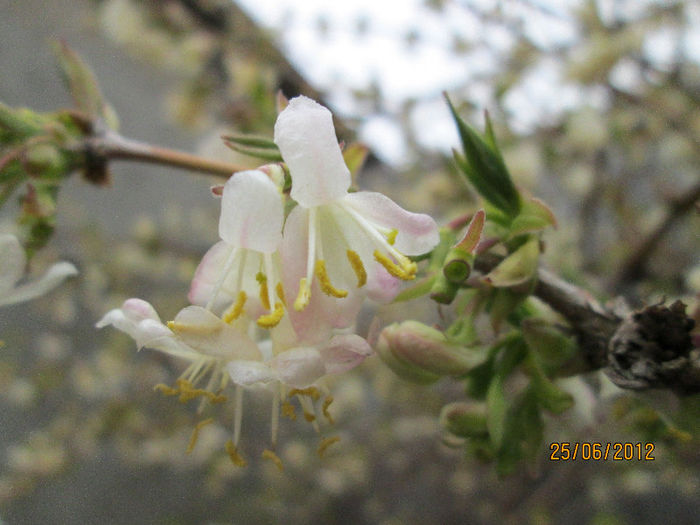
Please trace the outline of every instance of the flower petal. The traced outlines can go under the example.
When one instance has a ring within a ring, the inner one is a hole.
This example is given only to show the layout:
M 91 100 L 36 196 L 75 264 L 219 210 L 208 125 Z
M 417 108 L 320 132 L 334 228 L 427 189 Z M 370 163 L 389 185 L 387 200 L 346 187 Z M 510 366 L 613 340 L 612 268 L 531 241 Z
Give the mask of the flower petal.
M 282 352 L 270 361 L 270 366 L 277 374 L 280 380 L 285 384 L 293 387 L 302 388 L 310 385 L 327 373 L 321 355 L 317 349 L 309 347 L 302 347 Z
M 220 241 L 210 248 L 203 257 L 195 272 L 188 295 L 188 299 L 192 304 L 200 306 L 206 306 L 220 279 L 224 271 L 228 256 L 231 251 L 231 246 L 224 241 Z M 220 290 L 216 302 L 213 306 L 214 311 L 229 305 L 233 298 L 224 290 Z
M 24 274 L 26 259 L 25 253 L 17 238 L 13 235 L 9 234 L 0 234 L 0 294 L 11 290 Z
M 56 287 L 68 277 L 77 274 L 78 270 L 71 263 L 65 262 L 59 262 L 51 266 L 47 272 L 42 277 L 35 281 L 19 286 L 5 294 L 0 300 L 0 306 L 10 304 L 27 301 L 44 295 Z
M 438 227 L 435 221 L 428 215 L 409 212 L 381 193 L 362 191 L 346 195 L 343 199 L 343 204 L 350 206 L 372 224 L 388 230 L 396 230 L 398 233 L 395 240 L 394 246 L 397 250 L 406 255 L 418 255 L 430 251 L 439 241 Z
M 279 148 L 285 162 L 289 168 L 292 179 L 291 197 L 302 206 L 307 208 L 330 202 L 343 197 L 347 192 L 351 182 L 350 173 L 344 161 L 336 136 L 331 114 L 329 110 L 307 97 L 300 96 L 291 100 L 286 108 L 279 115 L 275 125 L 274 141 Z
M 372 354 L 372 350 L 366 340 L 358 335 L 354 334 L 343 334 L 332 337 L 330 341 L 319 349 L 319 351 L 323 360 L 326 374 L 333 374 L 345 372 L 357 366 L 364 361 L 365 358 Z
M 283 207 L 281 195 L 276 186 L 265 174 L 257 170 L 252 170 L 235 173 L 226 183 L 223 192 L 219 231 L 220 237 L 231 245 L 265 253 L 272 253 L 277 247 L 281 239 L 283 216 Z
M 233 382 L 238 385 L 249 387 L 260 383 L 265 384 L 274 381 L 278 379 L 274 371 L 266 364 L 259 361 L 236 360 L 228 363 L 226 367 Z

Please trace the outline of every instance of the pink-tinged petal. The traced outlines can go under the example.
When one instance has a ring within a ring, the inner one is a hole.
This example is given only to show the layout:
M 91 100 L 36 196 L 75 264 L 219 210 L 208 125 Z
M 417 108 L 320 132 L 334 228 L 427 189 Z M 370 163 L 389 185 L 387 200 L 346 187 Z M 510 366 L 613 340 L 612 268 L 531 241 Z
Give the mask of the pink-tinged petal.
M 24 274 L 26 261 L 25 253 L 17 238 L 13 235 L 9 234 L 0 234 L 0 294 L 11 290 Z
M 122 306 L 122 310 L 127 318 L 135 322 L 138 322 L 147 319 L 155 320 L 160 324 L 160 318 L 156 311 L 150 303 L 141 299 L 136 298 L 132 298 L 125 301 Z
M 319 348 L 320 353 L 324 363 L 326 374 L 334 374 L 346 372 L 359 365 L 366 358 L 372 354 L 372 350 L 366 340 L 359 336 L 354 334 L 335 335 L 326 344 Z
M 388 273 L 388 271 L 376 261 L 372 261 L 370 271 L 368 271 L 368 280 L 365 289 L 368 298 L 379 303 L 386 304 L 392 301 L 402 289 L 402 281 Z
M 225 242 L 222 241 L 217 243 L 207 251 L 195 272 L 188 295 L 188 299 L 192 304 L 200 306 L 206 306 L 219 281 L 223 274 L 228 256 L 231 251 L 232 247 Z M 226 306 L 232 301 L 232 298 L 222 290 L 218 294 L 216 304 L 212 306 L 215 311 Z
M 289 168 L 292 179 L 291 197 L 302 206 L 307 208 L 334 201 L 341 198 L 346 194 L 351 182 L 350 173 L 344 161 L 336 136 L 331 114 L 329 110 L 307 97 L 300 96 L 291 100 L 289 104 L 279 115 L 274 128 L 274 140 L 278 147 L 285 162 Z
M 409 212 L 402 208 L 393 201 L 384 195 L 376 192 L 363 192 L 349 193 L 343 198 L 342 203 L 351 207 L 370 223 L 388 230 L 398 230 L 394 246 L 398 251 L 406 255 L 417 255 L 428 252 L 439 242 L 439 236 L 437 224 L 429 215 Z
M 228 363 L 226 366 L 228 372 L 234 384 L 240 385 L 245 387 L 249 387 L 258 384 L 265 384 L 274 381 L 278 379 L 275 372 L 266 364 L 259 361 L 253 361 L 237 360 Z
M 221 213 L 219 225 L 219 234 L 222 239 L 231 245 L 270 254 L 275 251 L 281 239 L 281 235 L 283 219 L 283 208 L 282 197 L 274 183 L 263 173 L 257 170 L 251 170 L 236 173 L 226 183 L 223 191 Z
M 328 339 L 333 328 L 343 328 L 352 325 L 361 306 L 362 298 L 354 293 L 344 298 L 334 298 L 323 293 L 320 289 L 316 278 L 313 279 L 309 304 L 301 311 L 296 311 L 292 305 L 298 293 L 300 280 L 306 276 L 308 251 L 308 209 L 297 206 L 289 215 L 285 224 L 283 239 L 280 249 L 282 265 L 282 280 L 288 308 L 287 312 L 299 340 L 309 344 L 315 344 Z
M 302 388 L 312 384 L 326 373 L 326 369 L 323 360 L 319 351 L 314 348 L 296 348 L 281 353 L 270 361 L 270 367 L 275 371 L 281 382 L 292 387 Z

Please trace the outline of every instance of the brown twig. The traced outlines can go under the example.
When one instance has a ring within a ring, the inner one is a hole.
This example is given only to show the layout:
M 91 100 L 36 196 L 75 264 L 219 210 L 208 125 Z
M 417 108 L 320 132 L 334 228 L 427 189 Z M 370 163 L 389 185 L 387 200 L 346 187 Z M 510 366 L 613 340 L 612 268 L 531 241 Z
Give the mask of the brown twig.
M 620 270 L 615 277 L 610 286 L 613 291 L 618 292 L 628 284 L 637 280 L 645 275 L 647 261 L 662 239 L 669 231 L 675 222 L 693 208 L 694 204 L 700 199 L 700 183 L 692 187 L 682 196 L 673 200 L 670 205 L 664 218 L 631 253 L 622 264 Z

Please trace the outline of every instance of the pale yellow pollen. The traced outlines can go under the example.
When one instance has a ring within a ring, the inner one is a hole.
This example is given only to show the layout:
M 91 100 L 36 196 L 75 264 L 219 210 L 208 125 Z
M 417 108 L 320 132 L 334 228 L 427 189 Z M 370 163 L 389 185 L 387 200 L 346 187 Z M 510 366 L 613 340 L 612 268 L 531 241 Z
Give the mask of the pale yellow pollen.
M 194 428 L 187 448 L 185 453 L 189 454 L 193 451 L 198 439 L 200 430 L 205 426 L 210 424 L 214 422 L 214 418 L 209 418 L 196 424 Z
M 367 281 L 367 274 L 361 259 L 359 255 L 355 251 L 351 250 L 347 250 L 346 254 L 349 261 L 357 277 L 358 282 L 357 287 L 359 288 L 365 285 Z
M 315 401 L 316 401 L 320 398 L 320 394 L 319 389 L 313 386 L 303 388 L 294 388 L 290 390 L 288 396 L 291 397 L 295 395 L 300 396 L 305 396 L 309 397 Z
M 310 423 L 315 421 L 316 419 L 316 418 L 315 414 L 304 411 L 303 415 L 304 415 L 305 420 Z
M 332 396 L 328 395 L 325 399 L 322 406 L 322 412 L 330 424 L 334 424 L 334 420 L 328 409 L 334 400 Z
M 327 449 L 332 445 L 340 441 L 340 436 L 336 436 L 323 439 L 319 445 L 317 450 L 319 457 L 323 457 Z
M 308 305 L 310 298 L 311 290 L 306 278 L 305 277 L 300 279 L 299 290 L 298 295 L 294 303 L 294 307 L 296 311 L 301 311 Z
M 348 292 L 344 290 L 340 290 L 334 287 L 331 283 L 325 267 L 325 261 L 320 259 L 316 261 L 315 269 L 315 273 L 319 280 L 319 284 L 322 291 L 327 295 L 338 298 L 343 298 L 347 296 Z
M 402 256 L 398 264 L 393 261 L 386 255 L 382 254 L 379 250 L 375 250 L 374 255 L 375 259 L 393 276 L 403 280 L 414 280 L 417 270 L 417 266 L 415 262 L 411 261 L 407 258 Z
M 286 307 L 286 301 L 283 287 L 281 282 L 278 282 L 275 289 L 278 297 L 282 302 Z
M 271 450 L 265 449 L 262 453 L 262 457 L 271 461 L 276 465 L 280 472 L 284 472 L 284 467 L 281 459 Z
M 392 229 L 386 236 L 386 237 L 388 244 L 393 246 L 395 243 L 396 238 L 398 234 L 398 230 L 396 229 Z
M 162 392 L 164 395 L 169 396 L 173 396 L 178 394 L 179 390 L 175 388 L 173 388 L 161 383 L 154 385 L 154 390 Z
M 266 310 L 270 310 L 270 300 L 267 287 L 267 277 L 262 272 L 258 272 L 256 276 L 256 281 L 258 282 L 260 289 L 259 294 L 261 303 Z
M 222 318 L 224 322 L 229 323 L 238 318 L 242 314 L 243 310 L 247 297 L 246 293 L 244 291 L 240 291 L 237 298 L 236 302 L 231 305 L 228 310 L 224 313 Z
M 240 455 L 235 445 L 232 440 L 228 440 L 225 445 L 225 449 L 228 454 L 230 459 L 235 466 L 241 467 L 245 467 L 247 464 L 246 460 Z
M 257 324 L 262 328 L 272 328 L 276 326 L 281 320 L 284 314 L 284 308 L 282 302 L 278 302 L 275 304 L 275 308 L 273 312 L 269 314 L 260 316 L 257 320 Z
M 284 401 L 281 406 L 281 412 L 282 416 L 289 418 L 291 420 L 296 420 L 296 414 L 295 409 L 293 405 L 287 401 Z

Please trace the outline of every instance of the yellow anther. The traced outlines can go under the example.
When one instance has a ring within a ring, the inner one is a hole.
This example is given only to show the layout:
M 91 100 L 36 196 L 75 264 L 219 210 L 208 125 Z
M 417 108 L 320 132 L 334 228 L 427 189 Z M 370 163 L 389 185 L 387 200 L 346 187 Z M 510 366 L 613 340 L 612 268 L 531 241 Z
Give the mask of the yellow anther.
M 269 314 L 260 316 L 257 320 L 257 324 L 262 328 L 272 328 L 276 326 L 281 320 L 284 314 L 284 308 L 282 302 L 278 302 L 275 304 L 275 308 L 273 312 Z
M 334 420 L 332 416 L 328 410 L 329 406 L 331 405 L 333 401 L 333 397 L 329 395 L 325 398 L 325 399 L 322 406 L 322 412 L 330 424 L 334 424 Z
M 262 453 L 262 457 L 271 461 L 276 465 L 280 472 L 284 471 L 282 460 L 271 450 L 265 449 Z
M 176 381 L 176 385 L 180 396 L 178 400 L 182 403 L 185 403 L 191 400 L 201 397 L 205 397 L 213 404 L 223 403 L 227 400 L 226 396 L 216 394 L 203 389 L 194 388 L 190 382 L 181 378 Z
M 179 389 L 173 388 L 161 383 L 154 386 L 154 390 L 162 392 L 164 395 L 169 396 L 173 396 L 179 394 Z
M 319 457 L 323 457 L 324 454 L 328 448 L 335 443 L 340 441 L 340 436 L 336 436 L 323 439 L 319 445 L 317 452 L 318 452 Z
M 308 305 L 310 298 L 311 290 L 306 278 L 300 278 L 299 290 L 298 295 L 294 303 L 294 307 L 296 311 L 301 311 Z
M 245 467 L 247 464 L 246 460 L 240 455 L 234 443 L 230 440 L 228 440 L 225 445 L 225 449 L 228 454 L 230 459 L 235 466 L 241 467 Z
M 347 296 L 348 292 L 344 290 L 340 290 L 334 287 L 331 283 L 325 267 L 325 261 L 319 259 L 316 262 L 315 269 L 315 273 L 319 280 L 319 284 L 322 291 L 327 295 L 339 298 L 343 298 Z
M 359 255 L 355 251 L 351 250 L 347 250 L 346 254 L 349 261 L 357 277 L 358 282 L 357 287 L 359 288 L 365 285 L 367 281 L 367 274 L 361 259 Z
M 304 411 L 303 415 L 304 415 L 305 420 L 310 423 L 315 421 L 316 420 L 316 416 L 314 414 Z
M 386 236 L 388 244 L 393 246 L 395 243 L 396 238 L 398 234 L 398 230 L 396 229 L 392 229 Z
M 270 310 L 270 300 L 267 287 L 267 278 L 264 273 L 258 272 L 256 275 L 256 280 L 258 283 L 260 288 L 259 295 L 261 303 L 266 310 Z
M 287 401 L 284 401 L 281 406 L 281 410 L 282 416 L 289 418 L 291 420 L 296 420 L 296 414 L 295 409 L 293 405 Z
M 286 301 L 284 292 L 281 281 L 280 283 L 279 281 L 276 286 L 276 291 L 278 298 L 282 301 L 283 305 L 287 306 L 286 305 Z
M 247 297 L 246 293 L 244 291 L 240 291 L 237 298 L 236 302 L 231 305 L 228 310 L 224 313 L 222 318 L 224 322 L 229 323 L 238 318 L 242 314 L 243 310 Z
M 193 430 L 186 452 L 188 455 L 192 452 L 197 442 L 199 435 L 200 430 L 205 426 L 210 424 L 215 421 L 212 417 L 202 421 L 196 424 Z
M 320 393 L 318 389 L 313 386 L 299 389 L 298 388 L 294 388 L 289 391 L 288 397 L 291 397 L 295 395 L 300 396 L 305 396 L 309 397 L 315 401 L 317 401 L 320 397 Z
M 398 264 L 391 260 L 388 256 L 383 254 L 375 249 L 374 254 L 375 259 L 393 276 L 403 280 L 413 280 L 417 271 L 417 267 L 416 263 L 403 256 L 402 257 Z

